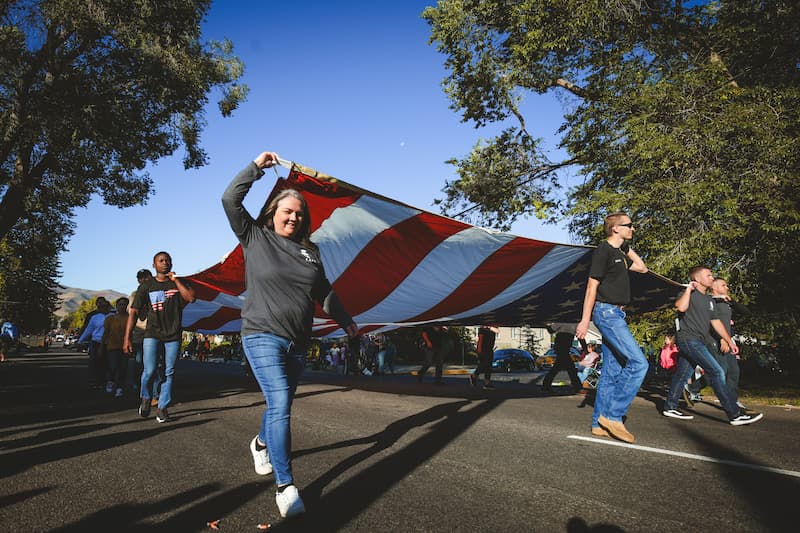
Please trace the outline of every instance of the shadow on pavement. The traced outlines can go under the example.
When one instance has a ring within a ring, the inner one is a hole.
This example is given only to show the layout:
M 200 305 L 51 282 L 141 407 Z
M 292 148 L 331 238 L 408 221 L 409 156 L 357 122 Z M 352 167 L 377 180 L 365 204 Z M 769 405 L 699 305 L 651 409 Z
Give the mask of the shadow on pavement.
M 461 401 L 440 405 L 390 424 L 384 431 L 363 439 L 354 439 L 330 446 L 297 453 L 307 453 L 368 442 L 375 442 L 371 448 L 357 453 L 336 465 L 309 485 L 302 493 L 309 512 L 297 518 L 273 524 L 272 530 L 283 531 L 335 531 L 344 526 L 394 485 L 426 462 L 463 433 L 477 421 L 497 408 L 504 400 L 488 399 L 465 411 L 461 409 L 473 402 Z M 402 449 L 364 469 L 326 494 L 321 495 L 325 486 L 349 469 L 396 442 L 409 429 L 439 420 L 430 431 Z
M 208 494 L 220 490 L 220 485 L 215 483 L 203 485 L 157 502 L 140 504 L 120 504 L 102 510 L 72 524 L 66 525 L 53 531 L 64 533 L 71 532 L 102 531 L 130 531 L 139 530 L 173 532 L 195 531 L 208 530 L 201 517 L 224 516 L 239 507 L 243 502 L 261 495 L 264 489 L 257 483 L 250 483 L 231 489 L 209 498 Z M 172 511 L 188 504 L 192 505 L 168 519 L 154 524 L 153 518 Z
M 48 492 L 53 489 L 50 487 L 41 487 L 39 488 L 33 489 L 12 494 L 6 496 L 0 497 L 0 509 L 7 508 L 7 507 Z
M 43 464 L 86 455 L 99 451 L 143 440 L 167 432 L 173 432 L 188 427 L 203 425 L 215 420 L 209 419 L 183 423 L 171 423 L 167 425 L 152 425 L 151 421 L 141 420 L 147 422 L 150 429 L 118 432 L 100 435 L 58 443 L 55 447 L 50 441 L 43 441 L 41 446 L 3 455 L 3 462 L 0 466 L 0 476 L 4 477 L 16 474 L 34 466 L 39 466 Z
M 797 496 L 800 492 L 800 479 L 776 473 L 745 468 L 740 466 L 720 464 L 716 467 L 720 474 L 728 478 L 731 485 L 736 486 L 739 495 L 746 495 L 745 500 L 749 502 L 750 509 L 748 514 L 757 516 L 757 520 L 769 531 L 796 531 L 797 527 L 786 520 L 793 515 L 794 508 L 797 504 Z M 681 431 L 705 450 L 707 456 L 749 465 L 770 467 L 720 442 L 708 438 L 688 426 L 680 426 Z M 692 469 L 687 468 L 685 472 L 687 487 L 692 485 Z M 734 431 L 746 431 L 752 428 L 733 428 Z M 720 505 L 727 505 L 726 502 L 719 502 Z M 769 490 L 764 490 L 764 486 L 769 486 Z

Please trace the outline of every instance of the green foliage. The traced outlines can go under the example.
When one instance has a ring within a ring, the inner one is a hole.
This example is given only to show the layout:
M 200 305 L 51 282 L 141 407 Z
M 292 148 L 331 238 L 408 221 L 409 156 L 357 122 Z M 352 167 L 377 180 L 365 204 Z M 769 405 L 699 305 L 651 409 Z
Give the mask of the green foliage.
M 86 205 L 94 192 L 100 194 L 107 204 L 126 207 L 146 202 L 153 185 L 144 167 L 184 145 L 186 168 L 204 165 L 207 156 L 199 144 L 208 94 L 216 88 L 221 92 L 220 111 L 228 116 L 246 94 L 246 87 L 236 84 L 244 69 L 239 59 L 232 55 L 231 43 L 203 43 L 200 39 L 200 25 L 211 4 L 206 0 L 178 0 L 167 2 L 144 0 L 121 2 L 110 0 L 44 0 L 37 2 L 22 0 L 0 4 L 0 170 L 0 237 L 4 236 L 41 198 L 58 203 L 60 220 L 70 221 L 75 207 Z
M 27 218 L 20 221 L 6 237 L 0 240 L 0 317 L 11 319 L 25 333 L 39 333 L 49 330 L 52 326 L 53 317 L 52 312 L 57 303 L 55 278 L 59 275 L 57 255 L 61 241 L 57 238 L 50 238 L 51 227 L 44 218 L 35 219 Z
M 800 244 L 800 4 L 789 0 L 696 2 L 600 0 L 444 0 L 422 13 L 431 25 L 431 40 L 445 56 L 449 74 L 443 85 L 453 107 L 476 126 L 516 119 L 520 127 L 486 145 L 478 145 L 464 159 L 454 161 L 460 178 L 446 184 L 443 211 L 452 215 L 473 203 L 472 220 L 504 229 L 519 216 L 533 214 L 543 218 L 568 217 L 572 234 L 588 243 L 602 239 L 602 217 L 619 209 L 630 214 L 638 227 L 634 246 L 653 270 L 677 280 L 685 280 L 689 267 L 703 263 L 728 280 L 736 298 L 751 307 L 754 316 L 737 324 L 738 331 L 782 341 L 784 354 L 800 354 L 798 287 L 793 281 Z M 522 97 L 530 93 L 557 92 L 564 105 L 561 147 L 569 153 L 565 161 L 550 163 L 540 144 L 529 139 L 524 124 L 537 118 L 520 114 Z M 580 185 L 570 190 L 559 190 L 555 176 L 561 168 L 581 177 Z M 658 321 L 669 323 L 669 316 L 643 317 L 640 335 L 659 333 Z
M 76 310 L 70 314 L 71 320 L 70 329 L 79 329 L 85 326 L 87 315 L 97 308 L 97 297 L 81 302 Z
M 74 208 L 86 206 L 93 194 L 99 194 L 107 204 L 122 208 L 145 203 L 154 188 L 145 166 L 184 147 L 186 168 L 202 166 L 208 158 L 200 145 L 200 133 L 205 124 L 204 109 L 211 91 L 220 93 L 219 110 L 226 117 L 246 98 L 247 87 L 238 83 L 244 65 L 232 53 L 231 42 L 201 42 L 200 26 L 210 7 L 210 0 L 134 0 L 123 2 L 112 0 L 19 0 L 0 3 L 0 239 L 8 239 L 0 255 L 0 281 L 4 288 L 0 300 L 21 301 L 29 328 L 40 328 L 54 307 L 58 257 L 73 232 Z

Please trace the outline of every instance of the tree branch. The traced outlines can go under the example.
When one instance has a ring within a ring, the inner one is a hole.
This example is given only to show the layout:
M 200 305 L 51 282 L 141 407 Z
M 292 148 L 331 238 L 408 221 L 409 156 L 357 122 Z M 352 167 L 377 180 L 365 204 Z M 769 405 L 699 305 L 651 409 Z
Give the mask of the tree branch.
M 502 188 L 502 192 L 509 192 L 532 181 L 566 166 L 570 166 L 578 162 L 578 158 L 572 158 L 558 163 L 550 164 L 541 166 L 532 170 L 529 175 L 522 177 L 512 184 Z M 483 204 L 477 202 L 451 217 L 456 219 L 480 207 Z
M 587 99 L 589 95 L 588 91 L 563 78 L 559 78 L 553 81 L 553 85 L 563 88 L 569 91 L 577 96 L 581 98 Z

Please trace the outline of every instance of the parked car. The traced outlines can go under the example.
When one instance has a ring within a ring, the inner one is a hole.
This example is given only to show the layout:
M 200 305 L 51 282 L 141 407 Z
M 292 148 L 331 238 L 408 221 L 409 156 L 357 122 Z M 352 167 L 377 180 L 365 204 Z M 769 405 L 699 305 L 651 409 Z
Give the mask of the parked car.
M 556 356 L 555 350 L 551 348 L 543 355 L 536 358 L 536 367 L 539 369 L 550 369 L 554 365 Z M 579 362 L 581 353 L 577 347 L 573 346 L 570 349 L 570 356 L 574 363 Z
M 499 349 L 494 352 L 492 364 L 493 370 L 509 372 L 516 370 L 533 371 L 535 368 L 535 360 L 531 353 L 525 350 L 519 349 Z
M 86 352 L 87 344 L 79 345 L 78 342 L 78 337 L 75 335 L 70 335 L 65 338 L 63 345 L 66 348 L 82 352 Z

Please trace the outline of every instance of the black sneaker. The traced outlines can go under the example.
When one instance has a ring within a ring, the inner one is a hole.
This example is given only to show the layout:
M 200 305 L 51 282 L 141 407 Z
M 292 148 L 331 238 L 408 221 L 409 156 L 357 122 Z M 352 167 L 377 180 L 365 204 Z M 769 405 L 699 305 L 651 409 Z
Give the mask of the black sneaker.
M 753 413 L 751 414 L 747 413 L 741 408 L 736 417 L 730 420 L 730 424 L 737 426 L 750 424 L 758 421 L 763 418 L 763 413 Z
M 693 415 L 687 415 L 676 409 L 663 410 L 662 415 L 668 417 L 685 420 L 689 420 L 693 419 Z
M 169 420 L 169 416 L 166 408 L 162 409 L 157 409 L 156 416 L 155 418 L 158 423 L 163 423 L 168 421 Z
M 490 383 L 487 383 L 483 385 L 483 389 L 488 390 L 495 390 L 495 386 Z
M 150 403 L 150 399 L 142 398 L 138 411 L 138 413 L 141 417 L 146 418 L 149 416 L 151 407 Z

